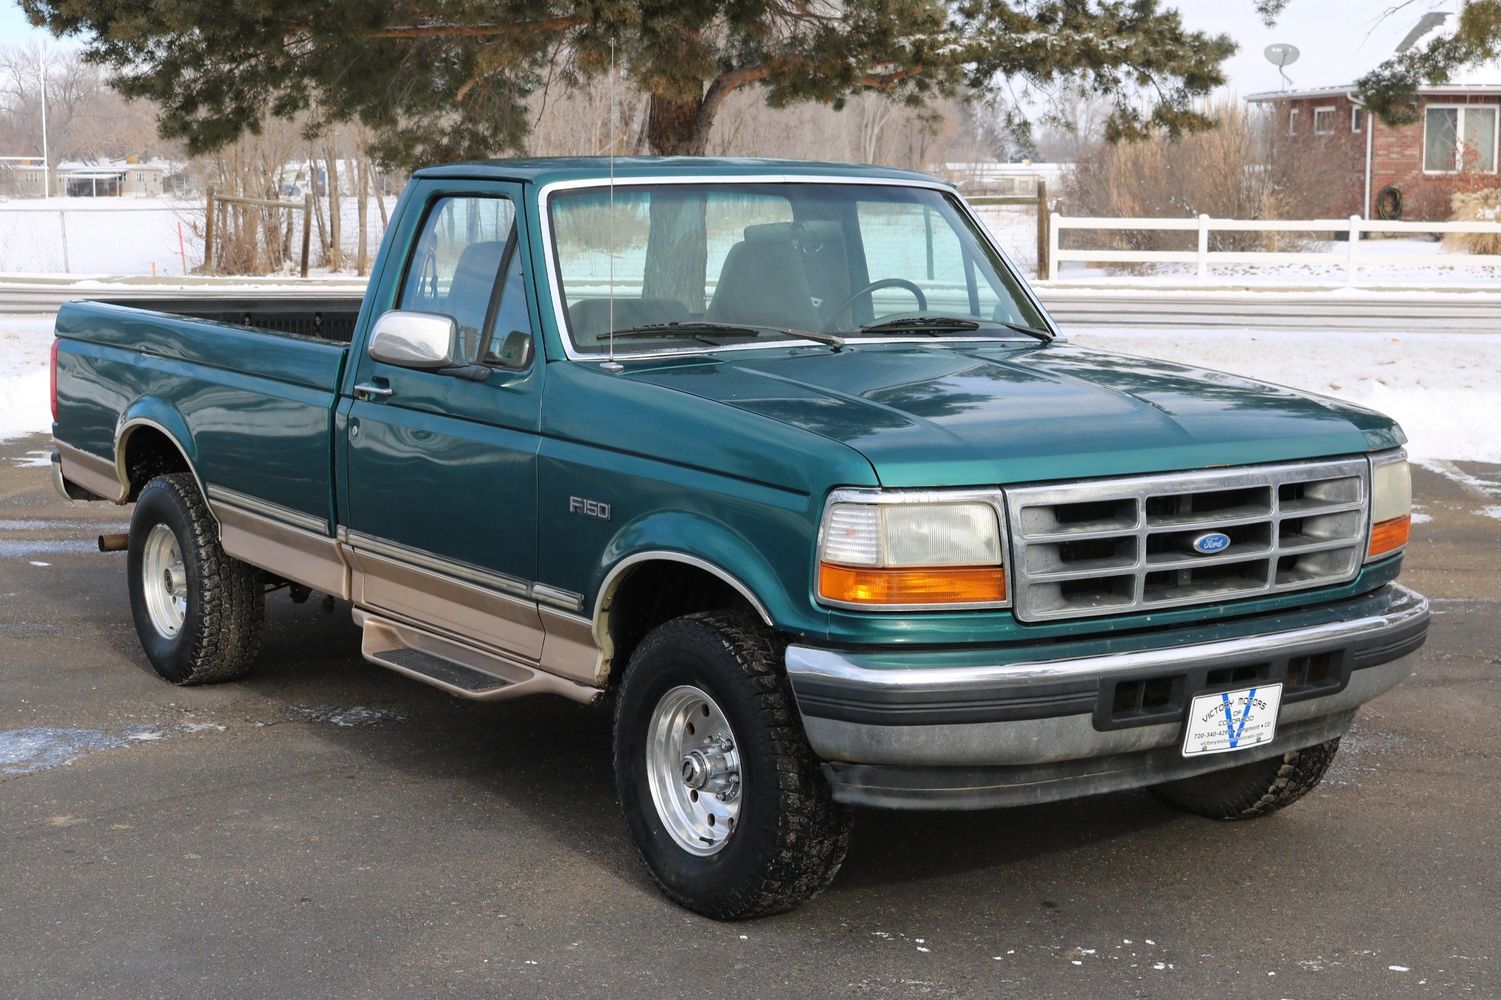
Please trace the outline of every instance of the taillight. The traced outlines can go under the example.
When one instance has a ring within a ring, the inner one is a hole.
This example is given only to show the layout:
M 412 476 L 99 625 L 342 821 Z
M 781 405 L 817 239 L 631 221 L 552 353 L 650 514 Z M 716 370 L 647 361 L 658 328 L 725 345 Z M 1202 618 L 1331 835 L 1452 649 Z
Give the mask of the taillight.
M 51 346 L 49 366 L 50 372 L 50 401 L 52 418 L 54 423 L 58 421 L 59 417 L 58 390 L 57 386 L 58 342 L 55 338 Z

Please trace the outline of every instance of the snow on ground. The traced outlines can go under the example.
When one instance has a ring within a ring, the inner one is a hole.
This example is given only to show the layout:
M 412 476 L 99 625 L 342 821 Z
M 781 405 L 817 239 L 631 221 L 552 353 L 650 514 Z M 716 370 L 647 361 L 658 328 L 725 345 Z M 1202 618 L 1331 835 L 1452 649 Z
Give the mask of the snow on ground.
M 1158 332 L 1088 329 L 1069 336 L 1077 345 L 1180 362 L 1234 373 L 1337 398 L 1384 412 L 1399 421 L 1409 438 L 1408 453 L 1417 461 L 1465 460 L 1501 464 L 1501 435 L 1496 420 L 1501 411 L 1501 334 L 1391 334 L 1320 331 L 1177 330 Z
M 49 377 L 47 367 L 52 335 L 54 314 L 40 314 L 31 316 L 0 316 L 0 440 L 25 434 L 51 430 Z
M 1071 334 L 1071 342 L 1097 349 L 1149 356 L 1227 371 L 1338 398 L 1385 412 L 1398 420 L 1410 438 L 1409 451 L 1416 461 L 1473 461 L 1501 464 L 1501 434 L 1496 425 L 1501 409 L 1501 334 L 1390 334 L 1319 331 L 1172 330 L 1162 331 L 1088 329 Z M 0 439 L 50 429 L 47 363 L 54 316 L 0 317 Z

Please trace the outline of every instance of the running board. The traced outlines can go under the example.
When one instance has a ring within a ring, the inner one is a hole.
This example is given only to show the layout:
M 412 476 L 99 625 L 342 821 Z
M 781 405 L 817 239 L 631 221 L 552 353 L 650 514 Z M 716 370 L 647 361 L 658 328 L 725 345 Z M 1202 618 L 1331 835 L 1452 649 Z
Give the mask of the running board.
M 590 703 L 598 698 L 600 690 L 555 676 L 532 664 L 467 645 L 414 626 L 386 619 L 356 608 L 354 622 L 362 627 L 362 654 L 365 659 L 465 699 L 493 701 L 544 693 L 558 694 L 575 701 Z

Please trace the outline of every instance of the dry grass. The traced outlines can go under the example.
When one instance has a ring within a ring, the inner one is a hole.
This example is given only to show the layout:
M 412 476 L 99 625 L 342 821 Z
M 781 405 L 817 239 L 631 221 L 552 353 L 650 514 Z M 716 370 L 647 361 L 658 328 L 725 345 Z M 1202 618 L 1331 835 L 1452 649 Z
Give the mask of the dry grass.
M 1501 223 L 1501 188 L 1487 189 L 1456 193 L 1452 197 L 1452 210 L 1449 220 L 1454 222 L 1485 221 Z M 1498 231 L 1490 233 L 1448 233 L 1443 236 L 1443 248 L 1448 252 L 1478 254 L 1501 254 L 1501 224 Z
M 1210 109 L 1219 126 L 1208 132 L 1171 139 L 1163 135 L 1137 144 L 1099 145 L 1081 155 L 1065 195 L 1067 214 L 1109 217 L 1193 217 L 1203 213 L 1217 218 L 1256 219 L 1285 217 L 1283 198 L 1274 173 L 1262 165 L 1263 151 L 1257 125 L 1239 102 L 1223 102 Z M 1193 250 L 1197 237 L 1191 232 L 1123 231 L 1088 235 L 1091 242 L 1105 242 L 1118 249 L 1147 250 Z M 1290 249 L 1296 238 L 1285 234 L 1220 232 L 1212 235 L 1211 250 L 1273 249 Z

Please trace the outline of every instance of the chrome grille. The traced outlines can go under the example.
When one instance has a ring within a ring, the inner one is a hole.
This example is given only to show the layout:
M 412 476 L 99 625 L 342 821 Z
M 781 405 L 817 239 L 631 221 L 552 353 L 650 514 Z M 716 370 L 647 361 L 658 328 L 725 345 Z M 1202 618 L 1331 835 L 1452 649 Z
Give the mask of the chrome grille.
M 1011 585 L 1016 616 L 1025 622 L 1123 613 L 1263 595 L 1346 582 L 1358 572 L 1365 544 L 1369 469 L 1367 461 L 1358 459 L 1088 481 L 1006 489 L 1012 549 Z M 1224 533 L 1231 541 L 1222 553 L 1200 554 L 1192 542 L 1206 533 Z

